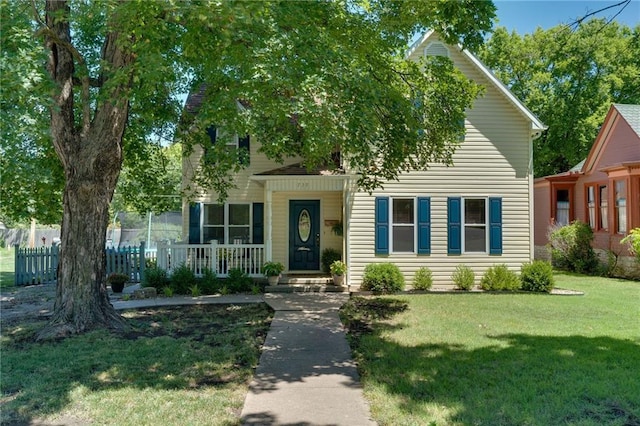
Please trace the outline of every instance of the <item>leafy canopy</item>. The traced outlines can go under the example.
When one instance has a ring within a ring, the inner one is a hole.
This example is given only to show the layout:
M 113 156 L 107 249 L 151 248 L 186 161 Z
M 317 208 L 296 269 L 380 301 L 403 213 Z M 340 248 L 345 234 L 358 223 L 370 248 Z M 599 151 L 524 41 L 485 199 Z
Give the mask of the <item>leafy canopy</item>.
M 480 91 L 444 58 L 412 64 L 403 55 L 414 34 L 433 28 L 448 42 L 476 48 L 491 28 L 495 5 L 486 1 L 400 2 L 384 0 L 365 1 L 305 2 L 159 1 L 70 1 L 69 15 L 58 16 L 71 22 L 70 49 L 73 53 L 77 86 L 73 92 L 78 128 L 92 119 L 92 113 L 103 103 L 117 101 L 108 96 L 126 96 L 130 109 L 123 143 L 125 168 L 116 194 L 138 210 L 173 208 L 168 196 L 175 193 L 175 180 L 167 181 L 169 153 L 152 143 L 160 138 L 172 142 L 177 123 L 181 123 L 180 140 L 187 154 L 197 145 L 208 143 L 205 129 L 213 123 L 224 126 L 232 133 L 250 133 L 261 143 L 264 154 L 275 160 L 300 155 L 310 168 L 328 161 L 338 149 L 360 177 L 360 187 L 370 190 L 410 168 L 424 168 L 434 161 L 448 163 L 462 131 L 459 121 Z M 3 110 L 2 180 L 0 216 L 15 218 L 35 217 L 44 222 L 59 220 L 64 177 L 58 153 L 53 150 L 48 130 L 51 83 L 43 65 L 47 62 L 41 39 L 45 32 L 43 4 L 1 0 L 3 29 L 0 84 Z M 197 186 L 214 190 L 223 197 L 231 186 L 230 173 L 240 167 L 235 154 L 216 147 L 216 167 L 201 167 Z M 112 68 L 101 60 L 106 34 L 113 32 L 124 35 L 117 40 L 134 59 L 127 67 Z M 205 101 L 199 109 L 183 115 L 182 102 L 185 93 L 197 90 L 205 84 Z M 126 92 L 106 90 L 126 82 Z
M 518 35 L 514 32 L 510 33 L 504 28 L 498 28 L 478 54 L 486 65 L 548 126 L 548 130 L 539 138 L 534 141 L 534 172 L 537 177 L 566 171 L 585 159 L 597 135 L 611 103 L 640 104 L 640 24 L 634 29 L 598 18 L 579 23 L 574 31 L 570 26 L 560 25 L 548 30 L 537 29 L 533 34 Z

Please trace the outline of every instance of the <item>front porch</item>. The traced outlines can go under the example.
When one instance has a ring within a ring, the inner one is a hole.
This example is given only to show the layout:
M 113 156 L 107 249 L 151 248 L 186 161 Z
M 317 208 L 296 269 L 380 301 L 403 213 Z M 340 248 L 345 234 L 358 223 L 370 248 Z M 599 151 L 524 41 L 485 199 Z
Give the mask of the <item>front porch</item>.
M 261 244 L 219 244 L 214 241 L 208 244 L 187 244 L 181 243 L 159 244 L 157 252 L 157 266 L 170 274 L 178 267 L 185 265 L 199 277 L 208 269 L 219 277 L 224 278 L 228 277 L 230 269 L 238 269 L 254 279 L 260 279 L 265 278 L 261 271 L 262 265 L 266 262 L 265 245 Z M 334 286 L 331 276 L 320 273 L 307 274 L 293 273 L 286 273 L 281 276 L 277 285 L 270 285 L 265 288 L 265 292 L 272 293 L 311 292 L 316 293 L 348 291 L 348 287 Z
M 215 240 L 207 244 L 186 244 L 182 243 L 166 244 L 158 244 L 157 257 L 157 266 L 171 274 L 175 268 L 185 264 L 197 276 L 202 276 L 206 268 L 220 277 L 228 277 L 230 269 L 239 269 L 252 278 L 263 278 L 261 270 L 265 261 L 265 244 L 219 244 Z

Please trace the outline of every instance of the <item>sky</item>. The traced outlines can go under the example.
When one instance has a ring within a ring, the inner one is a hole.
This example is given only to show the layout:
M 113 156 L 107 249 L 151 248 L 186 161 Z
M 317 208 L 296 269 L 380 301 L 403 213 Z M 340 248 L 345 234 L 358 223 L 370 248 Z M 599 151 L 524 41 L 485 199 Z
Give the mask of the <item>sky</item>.
M 609 1 L 570 0 L 558 1 L 536 0 L 494 0 L 497 10 L 498 21 L 494 27 L 505 26 L 510 32 L 514 30 L 520 35 L 534 32 L 537 27 L 547 29 L 562 24 L 574 22 L 577 18 L 582 17 L 589 13 L 621 2 L 623 0 Z M 632 0 L 626 7 L 614 20 L 633 28 L 640 23 L 640 0 Z M 612 18 L 621 8 L 615 7 L 594 15 L 599 18 Z

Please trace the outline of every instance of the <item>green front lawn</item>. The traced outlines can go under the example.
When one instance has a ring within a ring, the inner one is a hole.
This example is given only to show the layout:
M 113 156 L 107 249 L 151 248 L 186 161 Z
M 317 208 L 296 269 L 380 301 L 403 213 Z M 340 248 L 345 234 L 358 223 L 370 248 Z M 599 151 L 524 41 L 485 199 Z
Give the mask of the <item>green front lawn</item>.
M 369 401 L 374 418 L 382 425 L 640 425 L 640 283 L 613 279 L 557 274 L 557 287 L 583 291 L 585 296 L 557 296 L 542 294 L 432 294 L 353 299 L 342 311 L 343 321 L 349 326 L 351 343 L 360 367 L 365 395 Z
M 123 314 L 133 326 L 131 332 L 123 336 L 97 331 L 51 343 L 32 343 L 34 332 L 42 323 L 3 324 L 1 339 L 0 424 L 30 424 L 44 419 L 50 424 L 140 425 L 231 425 L 240 423 L 238 417 L 271 320 L 271 310 L 264 304 L 244 305 L 210 305 L 152 308 L 128 311 Z

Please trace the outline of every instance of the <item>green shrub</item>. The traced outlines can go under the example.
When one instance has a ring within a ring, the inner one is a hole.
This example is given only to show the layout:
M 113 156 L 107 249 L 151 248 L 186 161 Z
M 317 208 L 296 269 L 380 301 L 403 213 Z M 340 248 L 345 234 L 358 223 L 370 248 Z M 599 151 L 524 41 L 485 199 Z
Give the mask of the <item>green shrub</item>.
M 229 291 L 233 293 L 244 292 L 250 291 L 253 284 L 253 280 L 240 268 L 231 268 L 228 273 L 228 277 L 226 281 L 226 285 Z
M 202 295 L 202 292 L 198 284 L 195 284 L 191 286 L 189 290 L 192 297 L 198 297 Z
M 468 291 L 472 289 L 475 283 L 475 274 L 471 268 L 463 264 L 458 264 L 451 278 L 457 289 L 466 290 Z
M 263 288 L 258 283 L 254 283 L 251 287 L 251 294 L 256 295 L 260 294 L 263 292 Z
M 531 263 L 526 263 L 522 265 L 520 279 L 522 284 L 521 286 L 523 290 L 537 292 L 551 292 L 554 286 L 553 270 L 552 265 L 548 262 L 540 260 L 537 260 Z
M 170 278 L 171 286 L 175 293 L 183 295 L 190 294 L 190 290 L 192 286 L 196 284 L 196 278 L 194 272 L 188 267 L 184 263 L 179 266 L 173 270 Z
M 219 281 L 214 271 L 208 268 L 203 268 L 203 275 L 199 282 L 199 286 L 203 294 L 208 295 L 214 294 L 218 292 L 220 286 Z
M 166 297 L 171 297 L 174 295 L 174 291 L 171 287 L 167 285 L 168 286 L 163 287 L 161 291 L 162 291 L 162 294 Z
M 366 291 L 372 291 L 375 293 L 393 293 L 404 289 L 405 282 L 404 277 L 399 269 L 395 264 L 389 263 L 380 263 L 376 264 L 370 264 L 365 267 L 361 288 Z
M 321 261 L 322 271 L 327 274 L 330 272 L 330 268 L 331 264 L 337 260 L 341 260 L 341 254 L 338 250 L 331 248 L 327 248 L 322 251 L 321 257 Z
M 580 273 L 592 273 L 596 271 L 598 267 L 598 261 L 591 245 L 593 238 L 593 231 L 589 225 L 580 221 L 575 221 L 570 224 L 553 230 L 549 236 L 549 243 L 551 246 L 552 264 L 557 268 Z
M 516 273 L 508 269 L 507 265 L 503 264 L 495 265 L 489 268 L 484 274 L 480 282 L 480 286 L 483 290 L 498 291 L 512 291 L 520 289 L 520 280 Z
M 432 271 L 427 267 L 422 267 L 417 270 L 414 277 L 414 281 L 413 285 L 414 289 L 419 290 L 430 290 L 433 284 Z
M 153 287 L 160 291 L 165 287 L 169 285 L 169 280 L 166 271 L 157 267 L 158 266 L 153 266 L 145 269 L 142 283 L 142 287 Z
M 631 230 L 627 236 L 621 240 L 621 243 L 629 245 L 629 250 L 635 257 L 637 262 L 640 263 L 640 228 L 635 228 Z

